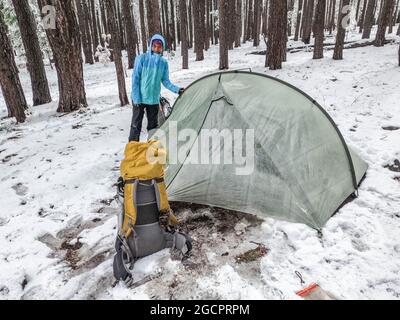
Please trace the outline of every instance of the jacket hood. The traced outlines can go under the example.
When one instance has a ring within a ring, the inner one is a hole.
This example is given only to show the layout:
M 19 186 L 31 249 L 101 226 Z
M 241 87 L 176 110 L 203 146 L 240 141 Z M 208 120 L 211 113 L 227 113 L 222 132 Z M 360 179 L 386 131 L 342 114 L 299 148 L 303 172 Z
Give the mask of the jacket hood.
M 163 44 L 163 51 L 167 50 L 166 49 L 166 44 L 165 40 L 163 36 L 159 34 L 154 34 L 151 39 L 148 46 L 148 52 L 151 54 L 152 51 L 151 50 L 153 41 L 156 40 L 160 40 Z

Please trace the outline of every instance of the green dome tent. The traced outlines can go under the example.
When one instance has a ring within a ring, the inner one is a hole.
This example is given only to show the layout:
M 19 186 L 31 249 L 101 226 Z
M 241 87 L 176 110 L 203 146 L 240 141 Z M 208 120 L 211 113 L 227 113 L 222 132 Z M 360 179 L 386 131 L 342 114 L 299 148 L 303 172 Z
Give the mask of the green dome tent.
M 167 122 L 154 135 L 166 144 L 169 156 L 166 178 L 169 200 L 209 205 L 294 222 L 304 223 L 319 230 L 346 200 L 350 196 L 355 193 L 367 169 L 367 164 L 348 147 L 336 125 L 324 109 L 304 92 L 285 82 L 262 74 L 242 71 L 233 71 L 209 75 L 192 83 L 175 103 L 173 111 Z

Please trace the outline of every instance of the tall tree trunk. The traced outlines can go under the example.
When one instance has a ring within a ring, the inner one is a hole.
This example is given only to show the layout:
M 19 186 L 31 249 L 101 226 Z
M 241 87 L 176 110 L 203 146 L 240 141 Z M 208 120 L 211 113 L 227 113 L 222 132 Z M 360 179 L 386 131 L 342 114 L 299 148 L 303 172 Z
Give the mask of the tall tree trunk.
M 240 47 L 241 45 L 242 26 L 242 0 L 236 0 L 236 22 L 235 41 L 235 47 Z
M 204 19 L 203 10 L 201 10 L 202 6 L 202 2 L 205 0 L 196 0 L 193 4 L 194 27 L 194 37 L 195 43 L 196 61 L 200 61 L 204 60 L 204 36 L 202 19 Z
M 254 18 L 253 8 L 254 0 L 248 0 L 249 2 L 248 12 L 247 25 L 247 40 L 250 40 L 252 36 L 253 32 Z
M 188 19 L 189 37 L 189 48 L 192 49 L 193 47 L 194 36 L 193 31 L 193 0 L 189 0 L 188 13 Z
M 337 30 L 336 41 L 334 51 L 333 59 L 336 60 L 342 60 L 343 58 L 343 50 L 346 31 L 346 28 L 344 28 L 344 20 L 343 22 L 344 17 L 349 13 L 344 10 L 346 8 L 345 7 L 349 5 L 350 0 L 341 0 L 342 4 L 340 8 L 339 9 L 338 21 L 337 26 L 338 24 Z
M 207 51 L 210 47 L 210 29 L 209 27 L 210 23 L 210 15 L 209 0 L 205 0 L 205 50 Z
M 323 53 L 324 31 L 326 3 L 326 0 L 316 0 L 318 1 L 316 9 L 315 20 L 314 29 L 315 39 L 314 52 L 313 59 L 322 59 L 323 57 Z
M 388 19 L 389 28 L 388 32 L 390 35 L 393 31 L 393 27 L 394 23 L 393 15 L 395 15 L 396 7 L 396 2 L 397 1 L 393 0 L 391 10 Z
M 362 33 L 363 32 L 363 28 L 364 24 L 365 16 L 367 5 L 367 0 L 364 0 L 363 5 L 362 11 L 360 17 L 358 24 L 359 28 L 359 33 Z
M 380 46 L 384 46 L 386 29 L 389 23 L 391 9 L 393 1 L 394 0 L 382 0 L 384 1 L 381 12 L 380 13 L 380 17 L 374 45 L 378 47 Z
M 95 0 L 90 0 L 90 8 L 92 17 L 93 29 L 93 38 L 94 48 L 96 49 L 97 47 L 100 43 L 100 36 L 98 30 L 98 24 L 99 22 L 97 18 L 98 16 L 97 17 L 98 12 L 96 8 Z
M 121 106 L 129 105 L 129 101 L 127 97 L 125 82 L 124 69 L 122 60 L 121 47 L 121 42 L 119 38 L 120 34 L 116 20 L 117 14 L 114 0 L 105 0 L 107 10 L 108 20 L 108 27 L 110 31 L 112 38 L 113 45 L 113 49 L 112 53 L 114 57 L 114 61 L 116 69 L 117 77 L 119 92 L 119 97 Z
M 131 7 L 131 3 L 130 0 L 122 0 L 122 6 L 123 18 L 125 27 L 125 31 L 127 40 L 128 65 L 128 69 L 133 69 L 134 65 L 134 61 L 136 57 L 136 43 L 137 41 L 135 37 L 135 33 L 134 30 L 136 29 L 132 15 Z
M 90 35 L 87 34 L 86 21 L 81 0 L 75 0 L 75 3 L 77 10 L 79 25 L 79 29 L 81 37 L 83 51 L 85 56 L 85 63 L 92 64 L 94 64 L 93 52 L 92 52 L 89 39 Z
M 370 38 L 371 30 L 373 25 L 374 19 L 374 9 L 376 4 L 376 0 L 368 0 L 368 3 L 364 20 L 363 32 L 362 39 L 368 39 Z
M 160 34 L 161 32 L 161 28 L 160 11 L 159 4 L 158 0 L 146 0 L 147 18 L 149 35 L 150 39 L 154 34 Z
M 126 46 L 125 32 L 124 31 L 125 29 L 123 25 L 124 23 L 122 16 L 120 4 L 122 3 L 120 2 L 122 1 L 118 0 L 115 3 L 115 5 L 117 17 L 118 29 L 120 42 L 121 50 L 123 50 L 127 49 Z
M 254 18 L 253 37 L 253 46 L 257 47 L 258 46 L 259 46 L 260 35 L 261 19 L 262 4 L 262 0 L 255 0 L 254 3 Z
M 288 20 L 288 37 L 291 37 L 292 35 L 292 17 L 293 15 L 295 2 L 294 0 L 288 0 L 288 9 L 287 11 L 291 13 L 291 18 L 289 19 Z
M 109 32 L 107 22 L 106 12 L 105 8 L 104 1 L 99 1 L 101 14 L 102 19 L 103 33 L 104 34 L 109 34 Z
M 336 0 L 333 0 L 331 15 L 330 19 L 329 28 L 329 34 L 333 34 L 332 33 L 335 28 L 335 18 L 336 2 L 337 4 Z
M 15 62 L 14 53 L 11 42 L 7 35 L 7 26 L 4 20 L 2 10 L 0 10 L 0 84 L 7 108 L 9 117 L 15 117 L 18 123 L 22 123 L 26 120 L 25 109 L 27 109 L 27 104 L 21 84 L 18 74 L 18 70 Z
M 84 18 L 85 30 L 87 36 L 87 40 L 89 53 L 91 58 L 90 63 L 93 62 L 94 64 L 93 36 L 91 32 L 90 25 L 90 12 L 87 4 L 87 0 L 83 0 L 82 3 L 83 14 Z
M 229 30 L 228 35 L 228 50 L 233 50 L 234 46 L 235 36 L 234 30 L 236 29 L 236 20 L 232 17 L 235 17 L 236 13 L 236 5 L 235 1 L 231 1 L 229 6 L 228 7 L 228 15 L 229 19 L 227 21 L 228 25 L 227 26 L 227 30 Z
M 270 68 L 271 70 L 282 69 L 282 63 L 285 59 L 284 52 L 283 48 L 285 47 L 284 42 L 286 42 L 287 38 L 286 30 L 287 26 L 287 19 L 284 18 L 287 17 L 287 0 L 283 0 L 279 1 L 270 1 L 269 12 L 268 38 L 266 58 L 266 62 L 265 66 Z
M 27 68 L 30 75 L 33 98 L 33 105 L 35 106 L 51 102 L 51 97 L 46 74 L 44 66 L 42 53 L 41 51 L 37 34 L 37 28 L 35 20 L 30 8 L 28 1 L 17 0 L 13 0 L 13 3 L 23 43 L 25 50 L 27 62 Z
M 146 25 L 145 21 L 144 4 L 144 0 L 139 0 L 139 4 L 140 22 L 141 35 L 142 41 L 142 46 L 143 52 L 144 54 L 147 50 L 147 46 L 148 46 L 147 42 L 148 42 L 147 38 Z
M 296 23 L 296 27 L 295 32 L 294 41 L 298 41 L 299 37 L 300 27 L 302 15 L 303 0 L 298 0 L 298 7 Z
M 181 31 L 181 46 L 182 64 L 182 68 L 184 69 L 188 69 L 188 43 L 187 12 L 187 7 L 186 0 L 179 0 L 179 8 L 181 24 L 180 23 Z
M 176 35 L 177 37 L 175 23 L 176 22 L 175 15 L 175 8 L 173 0 L 170 0 L 171 19 L 171 26 L 172 40 L 173 50 L 176 51 Z
M 46 33 L 52 50 L 58 77 L 59 97 L 58 112 L 71 112 L 87 106 L 86 95 L 84 85 L 81 45 L 80 33 L 75 31 L 78 29 L 78 23 L 74 8 L 72 1 L 54 0 L 38 0 L 38 2 L 41 12 L 44 6 L 51 5 L 55 5 L 56 13 L 56 29 L 47 28 Z
M 308 5 L 306 17 L 305 19 L 304 32 L 302 40 L 305 44 L 309 44 L 311 39 L 311 34 L 313 22 L 314 8 L 314 0 L 308 0 Z
M 219 47 L 220 51 L 220 59 L 219 68 L 220 70 L 229 69 L 228 53 L 229 41 L 229 32 L 228 28 L 229 24 L 228 19 L 229 19 L 228 15 L 229 11 L 229 0 L 219 0 L 219 33 L 220 43 Z

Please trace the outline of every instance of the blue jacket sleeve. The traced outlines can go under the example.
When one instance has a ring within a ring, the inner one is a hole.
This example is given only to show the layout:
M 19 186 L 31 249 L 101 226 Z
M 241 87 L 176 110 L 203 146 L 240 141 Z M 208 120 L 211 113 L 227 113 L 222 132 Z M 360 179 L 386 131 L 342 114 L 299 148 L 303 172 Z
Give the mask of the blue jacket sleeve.
M 134 104 L 140 104 L 142 103 L 141 90 L 140 86 L 142 70 L 142 56 L 140 55 L 136 57 L 132 77 L 132 93 L 131 97 Z
M 163 74 L 162 79 L 162 83 L 164 86 L 164 87 L 173 92 L 177 94 L 178 93 L 179 93 L 180 88 L 171 83 L 170 79 L 169 78 L 169 69 L 168 64 L 165 60 L 165 65 Z

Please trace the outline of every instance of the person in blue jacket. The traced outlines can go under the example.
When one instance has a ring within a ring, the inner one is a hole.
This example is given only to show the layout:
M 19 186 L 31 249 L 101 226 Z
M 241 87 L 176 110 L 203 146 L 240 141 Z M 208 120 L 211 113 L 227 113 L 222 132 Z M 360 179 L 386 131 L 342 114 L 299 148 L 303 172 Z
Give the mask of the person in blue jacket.
M 160 34 L 155 34 L 151 39 L 147 52 L 136 57 L 132 79 L 132 95 L 133 113 L 129 141 L 139 141 L 144 113 L 146 111 L 148 121 L 147 130 L 149 131 L 158 127 L 158 116 L 160 99 L 161 83 L 169 90 L 177 94 L 182 94 L 185 89 L 172 84 L 169 78 L 169 69 L 167 60 L 162 56 L 163 52 L 166 47 L 164 38 Z

